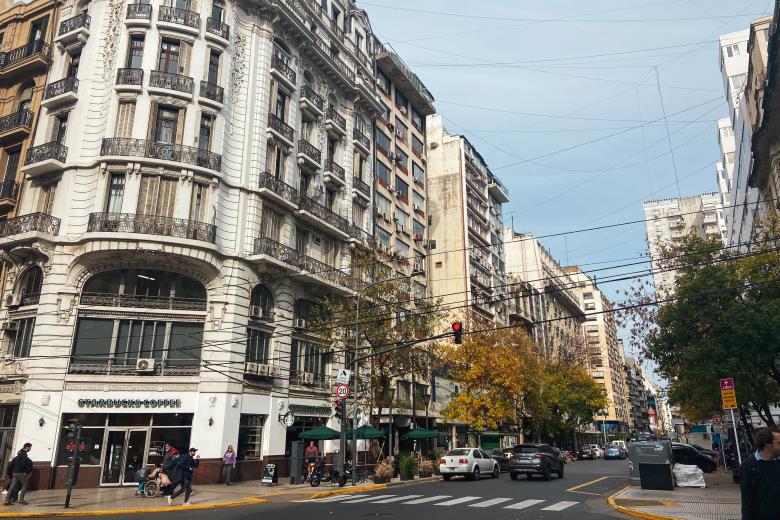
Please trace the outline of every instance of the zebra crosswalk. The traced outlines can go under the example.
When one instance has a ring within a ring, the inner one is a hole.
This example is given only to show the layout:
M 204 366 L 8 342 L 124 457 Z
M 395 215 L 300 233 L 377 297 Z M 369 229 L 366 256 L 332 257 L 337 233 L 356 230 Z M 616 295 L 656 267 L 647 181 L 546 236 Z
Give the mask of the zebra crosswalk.
M 492 497 L 468 496 L 434 495 L 430 496 L 420 495 L 372 494 L 345 494 L 319 499 L 308 500 L 305 502 L 314 503 L 362 504 L 425 505 L 445 507 L 462 506 L 477 508 L 491 508 L 513 510 L 536 508 L 543 511 L 559 512 L 580 504 L 576 501 L 559 501 L 543 499 L 528 499 L 520 500 L 510 497 Z

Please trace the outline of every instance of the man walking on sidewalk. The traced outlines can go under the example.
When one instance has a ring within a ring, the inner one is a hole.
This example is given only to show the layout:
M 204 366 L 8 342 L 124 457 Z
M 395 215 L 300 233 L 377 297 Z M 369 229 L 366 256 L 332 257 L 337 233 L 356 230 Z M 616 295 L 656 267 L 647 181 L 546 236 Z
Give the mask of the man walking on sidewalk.
M 191 483 L 194 469 L 198 467 L 199 463 L 199 455 L 196 455 L 197 448 L 190 448 L 189 453 L 185 455 L 180 455 L 176 460 L 181 473 L 180 488 L 168 497 L 168 505 L 173 506 L 173 500 L 184 492 L 184 506 L 190 506 L 189 498 L 192 492 Z
M 25 494 L 27 490 L 29 482 L 29 477 L 33 468 L 33 464 L 27 453 L 31 450 L 32 444 L 28 442 L 24 444 L 23 448 L 19 451 L 17 455 L 10 463 L 9 471 L 12 475 L 12 480 L 4 505 L 7 506 L 11 505 L 11 501 L 17 484 L 21 486 L 18 496 L 18 503 L 24 505 L 28 504 L 25 500 Z
M 757 430 L 754 435 L 754 445 L 756 449 L 755 454 L 747 456 L 741 467 L 741 478 L 742 520 L 780 520 L 780 431 L 775 427 L 765 427 Z

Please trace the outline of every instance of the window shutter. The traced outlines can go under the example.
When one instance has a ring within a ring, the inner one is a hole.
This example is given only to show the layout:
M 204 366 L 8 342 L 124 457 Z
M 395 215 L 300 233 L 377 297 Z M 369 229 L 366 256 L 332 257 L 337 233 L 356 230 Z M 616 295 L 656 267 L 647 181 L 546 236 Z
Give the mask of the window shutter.
M 190 63 L 191 57 L 192 47 L 190 43 L 185 41 L 181 41 L 180 45 L 180 49 L 179 74 L 184 75 L 188 75 L 188 71 L 190 70 Z
M 151 106 L 150 115 L 150 121 L 149 119 L 147 138 L 148 140 L 152 141 L 156 139 L 157 125 L 158 112 L 159 106 L 157 102 L 152 102 Z
M 139 193 L 137 209 L 137 214 L 150 215 L 154 215 L 154 200 L 155 200 L 158 188 L 159 177 L 155 176 L 142 176 L 141 185 Z
M 159 193 L 157 203 L 157 215 L 168 217 L 172 217 L 174 209 L 177 181 L 176 179 L 160 178 L 159 185 Z
M 115 137 L 123 137 L 127 138 L 132 137 L 132 133 L 135 113 L 135 102 L 131 101 L 120 101 L 118 108 L 117 121 L 115 133 Z M 156 109 L 156 105 L 154 105 L 155 111 Z

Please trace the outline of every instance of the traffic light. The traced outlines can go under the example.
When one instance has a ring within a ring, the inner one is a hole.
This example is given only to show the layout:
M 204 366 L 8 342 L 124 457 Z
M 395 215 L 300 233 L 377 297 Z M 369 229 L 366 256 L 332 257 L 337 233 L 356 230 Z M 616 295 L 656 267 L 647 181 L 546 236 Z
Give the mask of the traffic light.
M 67 424 L 66 433 L 67 439 L 71 441 L 75 441 L 78 436 L 79 438 L 79 433 L 80 427 L 79 423 L 77 419 L 70 419 Z
M 339 420 L 343 420 L 342 411 L 343 411 L 342 406 L 342 400 L 338 398 L 335 402 L 335 418 Z
M 458 321 L 452 323 L 452 328 L 454 340 L 454 344 L 462 344 L 462 328 L 463 330 L 462 322 Z

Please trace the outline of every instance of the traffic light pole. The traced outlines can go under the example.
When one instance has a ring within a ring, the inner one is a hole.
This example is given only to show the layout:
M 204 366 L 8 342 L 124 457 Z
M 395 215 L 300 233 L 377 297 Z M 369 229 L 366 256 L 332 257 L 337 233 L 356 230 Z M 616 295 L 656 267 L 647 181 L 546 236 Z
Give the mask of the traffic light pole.
M 70 462 L 67 479 L 67 490 L 64 507 L 69 509 L 73 485 L 74 484 L 77 476 L 79 461 L 79 452 L 81 437 L 81 425 L 75 425 L 75 442 L 72 459 Z

